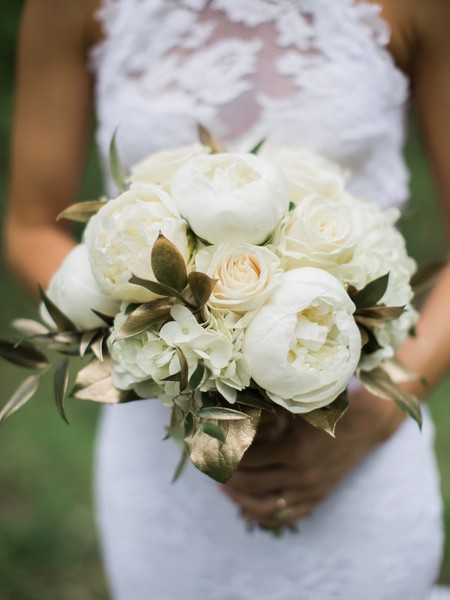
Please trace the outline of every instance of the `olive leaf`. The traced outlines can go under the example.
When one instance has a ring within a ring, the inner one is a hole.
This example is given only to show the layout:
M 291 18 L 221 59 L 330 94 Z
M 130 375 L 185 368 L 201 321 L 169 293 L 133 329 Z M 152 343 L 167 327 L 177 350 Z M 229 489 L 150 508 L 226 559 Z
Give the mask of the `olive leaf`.
M 64 219 L 82 223 L 86 223 L 94 215 L 107 203 L 106 199 L 86 201 L 73 204 L 60 213 L 57 217 L 57 221 Z
M 18 340 L 0 339 L 0 357 L 16 365 L 27 368 L 31 368 L 44 369 L 49 366 L 49 362 L 46 356 L 35 347 L 34 345 L 27 341 L 23 340 Z
M 189 456 L 187 451 L 183 450 L 178 464 L 175 470 L 174 474 L 172 478 L 172 483 L 175 483 L 177 481 L 184 471 L 189 461 Z
M 417 270 L 412 277 L 410 281 L 410 284 L 415 294 L 418 294 L 427 290 L 432 287 L 443 270 L 449 263 L 448 257 L 443 258 L 438 258 L 419 266 Z
M 175 348 L 180 364 L 181 373 L 180 376 L 180 392 L 182 392 L 186 389 L 188 385 L 189 369 L 187 360 L 183 352 L 180 348 L 176 346 Z
M 227 429 L 224 442 L 211 435 L 212 429 L 207 433 L 202 428 L 202 424 L 195 418 L 191 433 L 185 437 L 185 444 L 191 461 L 198 469 L 219 482 L 226 483 L 238 466 L 245 452 L 252 443 L 256 433 L 261 414 L 261 410 L 249 408 L 247 418 L 237 421 L 227 421 L 220 426 Z M 218 421 L 213 420 L 211 424 L 219 426 Z
M 274 405 L 271 401 L 265 398 L 258 390 L 254 390 L 254 391 L 248 388 L 237 392 L 236 406 L 242 405 L 251 407 L 259 409 L 267 412 L 276 413 Z
M 211 422 L 207 422 L 205 423 L 201 423 L 200 427 L 203 432 L 212 437 L 216 439 L 223 444 L 226 440 L 226 435 L 223 428 L 219 425 Z
M 69 367 L 69 360 L 65 359 L 58 364 L 55 370 L 54 377 L 54 389 L 56 405 L 59 413 L 63 420 L 68 424 L 69 424 L 65 411 L 64 406 L 64 401 L 67 390 L 68 383 Z
M 393 382 L 390 376 L 382 368 L 378 367 L 370 371 L 359 370 L 357 374 L 360 380 L 369 392 L 375 395 L 395 402 L 401 409 L 412 417 L 418 424 L 420 429 L 422 425 L 422 419 L 419 400 L 414 396 L 405 392 Z
M 199 361 L 196 368 L 190 378 L 187 386 L 190 391 L 195 391 L 199 387 L 201 383 L 206 369 L 203 363 Z
M 152 324 L 159 320 L 168 316 L 172 305 L 165 297 L 157 300 L 139 305 L 129 314 L 127 319 L 117 331 L 115 337 L 116 340 L 125 339 L 146 331 Z
M 349 403 L 347 393 L 345 390 L 329 405 L 301 415 L 302 418 L 315 427 L 324 431 L 333 437 L 335 437 L 335 430 L 338 420 L 344 415 L 348 408 Z
M 141 286 L 155 294 L 160 295 L 166 297 L 175 297 L 182 301 L 184 304 L 189 305 L 185 298 L 175 289 L 163 283 L 147 280 L 133 275 L 129 280 L 130 283 Z
M 209 147 L 213 153 L 220 153 L 224 151 L 223 147 L 213 135 L 209 131 L 204 125 L 198 123 L 197 127 L 199 139 L 202 144 Z
M 158 282 L 167 285 L 180 292 L 187 286 L 187 271 L 185 262 L 183 256 L 176 246 L 169 240 L 165 236 L 160 233 L 152 248 L 151 257 L 151 264 L 153 272 Z
M 41 379 L 41 375 L 31 375 L 23 381 L 0 412 L 0 423 L 22 407 L 33 397 L 39 386 Z
M 388 273 L 370 282 L 361 290 L 356 293 L 352 298 L 354 303 L 358 309 L 367 308 L 375 306 L 381 299 L 386 292 L 389 280 L 389 273 Z
M 44 291 L 40 285 L 38 287 L 40 296 L 45 307 L 56 325 L 57 329 L 61 332 L 77 331 L 77 328 L 71 320 L 53 303 Z
M 19 318 L 12 321 L 11 326 L 18 331 L 24 335 L 30 337 L 41 335 L 45 335 L 49 333 L 49 328 L 39 322 L 32 319 L 23 318 Z
M 250 418 L 249 414 L 244 412 L 229 408 L 225 407 L 217 406 L 206 406 L 208 407 L 203 407 L 198 410 L 197 415 L 200 419 L 211 419 L 231 421 L 236 421 L 248 419 Z
M 374 307 L 358 309 L 354 312 L 354 317 L 357 323 L 371 327 L 395 320 L 401 316 L 405 311 L 405 306 L 372 306 Z
M 267 138 L 263 138 L 248 152 L 251 154 L 257 155 L 259 152 L 261 148 L 267 140 Z
M 116 140 L 117 139 L 118 127 L 115 131 L 111 140 L 109 151 L 109 156 L 111 173 L 113 180 L 120 192 L 125 191 L 126 187 L 125 181 L 126 177 L 124 169 L 120 161 L 117 149 Z
M 202 308 L 208 300 L 213 290 L 217 280 L 210 277 L 204 273 L 196 271 L 191 271 L 188 276 L 188 281 L 198 308 Z

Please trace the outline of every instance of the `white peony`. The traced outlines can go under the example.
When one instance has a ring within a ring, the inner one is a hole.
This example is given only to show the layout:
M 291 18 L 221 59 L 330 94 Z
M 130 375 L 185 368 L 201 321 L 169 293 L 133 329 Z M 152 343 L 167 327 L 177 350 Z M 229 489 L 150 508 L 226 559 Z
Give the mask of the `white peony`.
M 358 328 L 353 318 L 354 306 L 342 285 L 330 274 L 320 269 L 306 267 L 292 270 L 284 274 L 281 284 L 266 303 L 255 315 L 246 332 L 244 344 L 244 355 L 248 362 L 252 378 L 260 386 L 265 389 L 272 400 L 294 413 L 305 413 L 329 404 L 345 389 L 358 364 L 361 348 L 361 340 Z
M 209 246 L 199 251 L 195 258 L 196 269 L 209 275 L 217 281 L 208 302 L 209 305 L 217 309 L 223 309 L 241 313 L 256 309 L 264 302 L 281 279 L 282 271 L 279 258 L 272 251 L 265 247 L 255 246 L 244 242 L 235 244 L 225 242 L 217 246 Z
M 337 164 L 305 147 L 281 147 L 268 141 L 262 147 L 259 155 L 281 168 L 288 181 L 290 201 L 297 205 L 304 198 L 311 194 L 317 194 L 328 199 L 334 199 L 344 191 L 349 174 Z
M 179 210 L 197 236 L 215 245 L 226 241 L 245 242 L 258 245 L 264 243 L 272 233 L 287 212 L 289 204 L 286 179 L 279 168 L 257 156 L 250 154 L 219 153 L 210 155 L 202 154 L 194 157 L 177 170 L 171 181 L 171 194 Z
M 58 308 L 81 330 L 86 330 L 105 327 L 105 322 L 92 311 L 92 308 L 106 315 L 114 316 L 119 311 L 119 303 L 104 293 L 95 280 L 90 267 L 87 248 L 84 244 L 79 244 L 69 252 L 52 278 L 46 293 Z M 43 303 L 40 310 L 42 318 L 49 326 L 54 327 L 55 325 Z
M 210 148 L 199 143 L 166 150 L 154 153 L 144 159 L 131 167 L 130 181 L 136 183 L 168 185 L 175 171 L 191 158 L 199 154 L 205 154 L 210 152 Z
M 175 244 L 187 262 L 190 258 L 190 249 L 186 224 L 180 217 L 168 194 L 156 185 L 135 185 L 117 198 L 108 202 L 89 222 L 85 232 L 85 241 L 88 248 L 91 267 L 97 281 L 104 291 L 113 298 L 135 302 L 147 302 L 159 297 L 151 292 L 139 286 L 130 283 L 129 279 L 134 275 L 147 279 L 155 280 L 151 264 L 152 247 L 160 232 Z

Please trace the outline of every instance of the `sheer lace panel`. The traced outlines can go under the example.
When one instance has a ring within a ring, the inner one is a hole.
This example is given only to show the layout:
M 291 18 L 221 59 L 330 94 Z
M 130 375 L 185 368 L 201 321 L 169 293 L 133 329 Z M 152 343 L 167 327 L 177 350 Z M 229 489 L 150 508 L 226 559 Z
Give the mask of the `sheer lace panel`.
M 105 32 L 105 40 L 93 49 L 91 60 L 97 74 L 98 138 L 100 147 L 105 155 L 114 129 L 119 126 L 119 148 L 127 166 L 155 149 L 192 142 L 196 135 L 196 122 L 202 122 L 228 145 L 248 147 L 260 138 L 270 136 L 283 143 L 310 145 L 353 170 L 353 191 L 373 197 L 385 205 L 402 203 L 407 194 L 407 177 L 401 154 L 403 138 L 403 116 L 408 87 L 405 77 L 395 66 L 385 47 L 390 37 L 387 25 L 380 19 L 378 6 L 346 0 L 179 0 L 105 0 L 99 15 Z

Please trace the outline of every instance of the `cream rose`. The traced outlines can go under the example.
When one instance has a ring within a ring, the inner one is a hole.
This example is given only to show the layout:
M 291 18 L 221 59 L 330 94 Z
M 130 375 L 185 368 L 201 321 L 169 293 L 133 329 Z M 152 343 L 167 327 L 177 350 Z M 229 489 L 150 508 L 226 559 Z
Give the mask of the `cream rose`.
M 227 241 L 245 242 L 258 245 L 263 243 L 272 233 L 288 210 L 289 204 L 286 179 L 279 168 L 264 160 L 251 154 L 220 153 L 210 155 L 202 154 L 194 157 L 177 170 L 171 181 L 171 194 L 177 207 L 196 235 L 210 243 L 217 244 Z
M 358 363 L 361 350 L 361 341 L 359 331 L 353 317 L 354 306 L 342 285 L 332 275 L 320 269 L 306 267 L 292 270 L 284 274 L 280 285 L 265 304 L 255 315 L 246 332 L 243 353 L 248 362 L 252 378 L 260 386 L 265 389 L 272 400 L 294 413 L 305 413 L 329 404 L 345 389 Z
M 256 309 L 264 302 L 281 279 L 282 272 L 279 258 L 266 247 L 255 246 L 247 243 L 233 244 L 229 242 L 225 242 L 217 246 L 209 246 L 199 251 L 195 257 L 196 269 L 207 274 L 211 277 L 218 280 L 207 303 L 217 309 L 227 309 L 238 313 L 242 313 Z
M 349 174 L 337 164 L 321 155 L 303 147 L 281 147 L 273 143 L 269 142 L 263 145 L 260 155 L 281 168 L 288 181 L 290 201 L 297 204 L 304 198 L 311 194 L 317 194 L 328 199 L 334 199 L 344 191 Z
M 199 154 L 205 154 L 210 152 L 209 148 L 199 143 L 154 153 L 144 159 L 131 167 L 130 181 L 137 183 L 165 185 L 169 183 L 175 171 L 191 158 Z
M 114 200 L 109 201 L 89 222 L 85 232 L 85 239 L 94 276 L 103 290 L 113 298 L 135 302 L 150 301 L 158 297 L 151 292 L 128 281 L 133 274 L 146 279 L 155 279 L 151 266 L 151 254 L 153 245 L 160 232 L 175 244 L 187 262 L 191 258 L 186 223 L 181 219 L 168 194 L 156 185 L 141 186 L 135 185 Z
M 84 244 L 79 244 L 69 252 L 51 280 L 46 294 L 78 328 L 82 330 L 93 329 L 106 326 L 104 321 L 95 314 L 92 309 L 113 317 L 119 311 L 119 303 L 104 293 L 95 280 L 90 267 L 87 248 Z M 52 327 L 56 327 L 45 307 L 41 304 L 41 317 Z
M 331 201 L 316 195 L 311 195 L 302 199 L 289 218 L 279 237 L 279 250 L 285 260 L 285 267 L 289 269 L 305 266 L 312 266 L 325 269 L 331 272 L 341 280 L 340 265 L 347 264 L 352 260 L 354 254 L 356 242 L 356 232 L 351 205 L 347 202 Z

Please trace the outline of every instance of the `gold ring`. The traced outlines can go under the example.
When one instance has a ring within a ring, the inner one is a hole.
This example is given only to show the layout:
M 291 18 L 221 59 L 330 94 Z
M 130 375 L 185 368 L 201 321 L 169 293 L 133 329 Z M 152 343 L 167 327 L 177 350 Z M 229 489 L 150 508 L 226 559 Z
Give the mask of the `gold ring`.
M 275 505 L 276 509 L 274 513 L 275 518 L 279 520 L 283 520 L 289 518 L 293 513 L 293 508 L 288 507 L 287 500 L 281 496 L 276 499 Z

